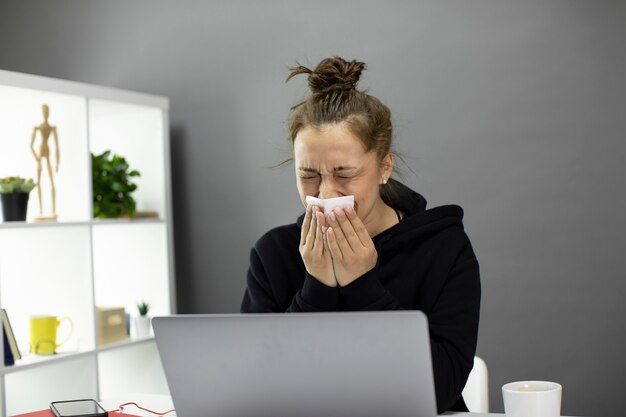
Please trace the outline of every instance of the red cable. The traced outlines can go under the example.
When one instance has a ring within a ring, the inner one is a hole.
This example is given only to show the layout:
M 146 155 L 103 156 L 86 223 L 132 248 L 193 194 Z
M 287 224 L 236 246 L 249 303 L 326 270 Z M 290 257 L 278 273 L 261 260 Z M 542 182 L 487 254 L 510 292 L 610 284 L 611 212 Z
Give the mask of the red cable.
M 133 402 L 130 402 L 119 405 L 119 410 L 115 410 L 120 413 L 124 412 L 123 411 L 123 407 L 126 406 L 133 405 L 140 409 L 159 416 L 160 417 L 175 411 L 175 409 L 172 409 L 165 412 L 156 412 L 140 406 L 137 403 Z

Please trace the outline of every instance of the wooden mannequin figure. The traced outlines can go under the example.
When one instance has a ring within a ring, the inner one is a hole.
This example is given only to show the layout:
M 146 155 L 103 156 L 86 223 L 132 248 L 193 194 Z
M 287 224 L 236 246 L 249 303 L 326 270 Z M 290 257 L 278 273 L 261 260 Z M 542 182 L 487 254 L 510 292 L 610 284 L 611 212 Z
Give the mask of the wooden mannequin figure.
M 56 209 L 56 193 L 52 165 L 50 161 L 50 148 L 48 142 L 51 133 L 53 135 L 55 146 L 55 154 L 56 164 L 55 171 L 58 172 L 60 156 L 59 144 L 56 126 L 53 126 L 48 123 L 49 112 L 49 108 L 46 104 L 42 104 L 42 110 L 44 121 L 39 125 L 34 127 L 31 140 L 31 150 L 37 162 L 37 188 L 39 207 L 39 216 L 34 219 L 37 221 L 47 221 L 56 220 L 57 216 Z M 42 160 L 46 159 L 45 161 L 51 187 L 52 203 L 52 214 L 48 216 L 43 216 L 43 210 L 41 184 Z M 41 136 L 41 140 L 38 153 L 35 146 L 36 135 L 39 130 Z

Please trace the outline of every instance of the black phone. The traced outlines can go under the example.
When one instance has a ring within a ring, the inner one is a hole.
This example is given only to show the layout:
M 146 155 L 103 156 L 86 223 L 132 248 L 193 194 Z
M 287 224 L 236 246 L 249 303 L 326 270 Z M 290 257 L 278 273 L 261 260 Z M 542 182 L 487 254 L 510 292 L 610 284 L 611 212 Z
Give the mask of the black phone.
M 58 401 L 50 403 L 50 408 L 56 417 L 107 417 L 108 413 L 98 402 L 92 399 L 81 399 L 79 400 Z

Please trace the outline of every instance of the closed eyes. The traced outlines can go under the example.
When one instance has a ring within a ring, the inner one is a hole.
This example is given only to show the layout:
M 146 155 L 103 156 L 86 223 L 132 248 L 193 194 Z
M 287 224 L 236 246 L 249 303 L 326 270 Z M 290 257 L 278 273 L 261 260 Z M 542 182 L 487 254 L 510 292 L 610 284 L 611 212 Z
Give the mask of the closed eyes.
M 357 169 L 353 167 L 347 167 L 339 166 L 333 170 L 333 177 L 340 179 L 349 179 L 354 177 L 358 175 Z M 304 168 L 299 168 L 299 178 L 305 180 L 311 180 L 316 179 L 323 175 L 316 170 L 312 168 L 302 167 Z

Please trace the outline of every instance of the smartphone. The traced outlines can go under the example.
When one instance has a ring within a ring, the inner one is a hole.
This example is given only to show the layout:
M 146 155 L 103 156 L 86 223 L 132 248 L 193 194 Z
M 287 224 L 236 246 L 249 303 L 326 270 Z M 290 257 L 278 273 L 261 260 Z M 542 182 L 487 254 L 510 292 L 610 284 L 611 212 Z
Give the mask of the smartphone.
M 81 399 L 79 400 L 58 401 L 50 403 L 50 408 L 56 417 L 108 417 L 108 412 L 102 408 L 98 402 L 92 399 Z

